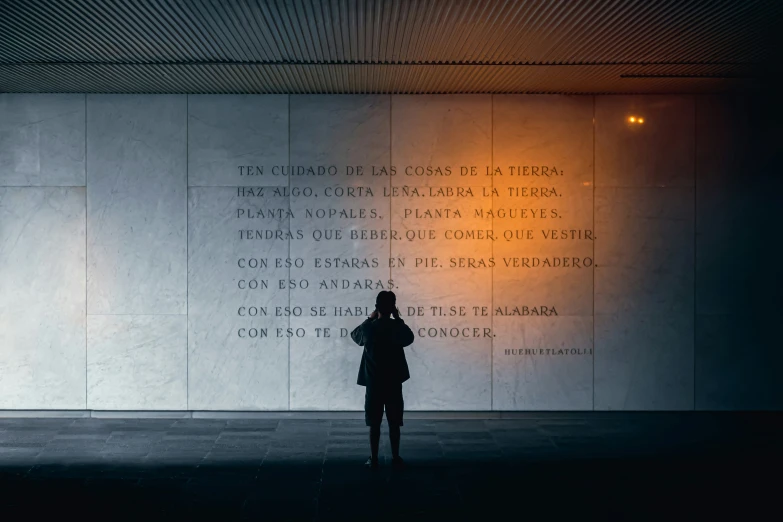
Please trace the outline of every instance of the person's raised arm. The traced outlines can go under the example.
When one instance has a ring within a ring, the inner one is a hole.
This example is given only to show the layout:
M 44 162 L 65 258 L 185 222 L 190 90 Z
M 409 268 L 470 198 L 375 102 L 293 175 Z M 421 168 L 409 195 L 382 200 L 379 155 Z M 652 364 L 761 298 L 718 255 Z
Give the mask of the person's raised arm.
M 404 322 L 399 313 L 399 311 L 396 307 L 392 314 L 399 323 L 397 329 L 397 342 L 404 347 L 411 345 L 414 341 L 415 337 L 411 329 Z
M 364 346 L 366 338 L 365 329 L 378 315 L 378 313 L 376 309 L 366 320 L 354 329 L 351 333 L 351 338 L 360 346 Z

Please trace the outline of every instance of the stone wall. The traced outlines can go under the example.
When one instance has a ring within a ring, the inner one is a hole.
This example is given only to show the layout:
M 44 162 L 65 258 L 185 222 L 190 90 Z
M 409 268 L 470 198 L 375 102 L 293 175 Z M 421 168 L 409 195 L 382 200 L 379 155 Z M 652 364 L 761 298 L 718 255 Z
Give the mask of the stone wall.
M 406 350 L 413 379 L 405 385 L 406 408 L 417 410 L 625 410 L 776 409 L 783 404 L 778 376 L 781 360 L 769 327 L 780 311 L 780 270 L 769 257 L 776 210 L 770 195 L 780 188 L 752 100 L 713 96 L 339 95 L 158 95 L 0 94 L 0 409 L 189 410 L 354 410 L 362 408 L 363 389 L 354 384 L 361 351 L 346 335 L 370 313 L 379 289 L 393 289 L 405 321 L 415 330 L 416 342 Z

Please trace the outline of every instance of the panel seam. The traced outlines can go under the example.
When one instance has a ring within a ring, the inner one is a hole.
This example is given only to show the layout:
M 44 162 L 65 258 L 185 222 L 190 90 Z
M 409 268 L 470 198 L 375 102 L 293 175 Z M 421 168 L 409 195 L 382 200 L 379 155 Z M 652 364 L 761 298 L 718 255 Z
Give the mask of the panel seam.
M 186 131 L 186 149 L 185 160 L 186 172 L 185 199 L 186 221 L 186 295 L 186 311 L 185 315 L 186 321 L 186 405 L 189 410 L 189 328 L 189 98 L 190 94 L 186 94 L 186 111 L 185 115 Z
M 697 320 L 697 249 L 698 230 L 697 225 L 698 209 L 697 205 L 698 169 L 697 165 L 698 157 L 698 127 L 697 123 L 698 111 L 698 97 L 694 95 L 693 101 L 694 105 L 693 116 L 694 120 L 693 125 L 694 146 L 693 167 L 694 182 L 693 187 L 694 194 L 693 199 L 694 208 L 693 213 L 694 222 L 693 223 L 693 290 L 693 410 L 697 410 L 696 403 L 696 366 L 697 356 L 696 352 L 697 348 L 696 338 Z
M 490 317 L 490 326 L 492 333 L 490 340 L 490 411 L 494 411 L 494 342 L 495 338 L 494 321 L 494 264 L 490 274 L 491 278 L 490 287 L 491 292 Z M 493 238 L 494 236 L 494 138 L 494 94 L 490 94 L 490 151 L 491 187 L 490 199 L 492 212 L 490 229 L 493 230 Z M 490 242 L 491 252 L 491 259 L 494 259 L 494 240 Z
M 288 180 L 288 203 L 289 207 L 288 220 L 288 230 L 289 234 L 288 245 L 288 305 L 291 306 L 291 265 L 290 261 L 291 257 L 291 214 L 290 210 L 292 207 L 291 182 L 290 170 L 291 162 L 291 94 L 288 94 L 286 99 L 287 105 L 287 114 L 288 118 L 287 127 L 288 167 L 289 171 Z M 288 341 L 288 411 L 291 411 L 291 337 L 289 334 Z M 287 319 L 289 332 L 291 328 L 291 314 L 289 313 Z
M 88 312 L 88 237 L 87 230 L 89 219 L 88 220 L 87 195 L 87 175 L 88 170 L 87 147 L 88 136 L 87 121 L 87 95 L 85 92 L 84 99 L 84 168 L 84 174 L 85 178 L 84 182 L 85 192 L 85 310 L 84 326 L 85 342 L 85 409 L 88 409 L 88 324 L 87 326 Z
M 595 325 L 596 321 L 595 296 L 596 296 L 595 278 L 595 274 L 597 266 L 595 260 L 596 257 L 595 252 L 597 239 L 595 235 L 596 228 L 595 215 L 596 177 L 596 97 L 593 95 L 592 139 L 592 213 L 593 243 L 592 247 L 593 251 L 592 284 L 592 343 L 593 347 L 592 360 L 592 410 L 595 411 L 595 369 L 596 347 L 596 329 Z

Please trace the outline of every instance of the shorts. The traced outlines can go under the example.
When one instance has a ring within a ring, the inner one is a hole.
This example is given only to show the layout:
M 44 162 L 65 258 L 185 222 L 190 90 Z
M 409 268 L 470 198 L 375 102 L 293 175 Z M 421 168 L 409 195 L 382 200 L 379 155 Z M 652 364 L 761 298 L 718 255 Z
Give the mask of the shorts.
M 384 410 L 385 408 L 387 423 L 392 426 L 403 426 L 403 418 L 404 404 L 402 392 L 402 383 L 394 385 L 372 386 L 367 386 L 365 392 L 365 421 L 367 426 L 380 425 L 382 421 Z

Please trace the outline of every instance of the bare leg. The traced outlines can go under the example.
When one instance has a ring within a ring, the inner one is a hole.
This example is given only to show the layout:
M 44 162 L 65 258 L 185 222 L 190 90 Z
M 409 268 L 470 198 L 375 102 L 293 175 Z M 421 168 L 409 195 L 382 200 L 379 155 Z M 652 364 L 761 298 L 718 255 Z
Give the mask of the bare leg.
M 381 424 L 370 426 L 370 436 L 371 456 L 373 460 L 377 460 L 378 458 L 381 427 L 380 425 Z
M 399 451 L 401 434 L 399 425 L 395 425 L 389 424 L 389 438 L 390 440 L 393 458 L 399 458 Z

